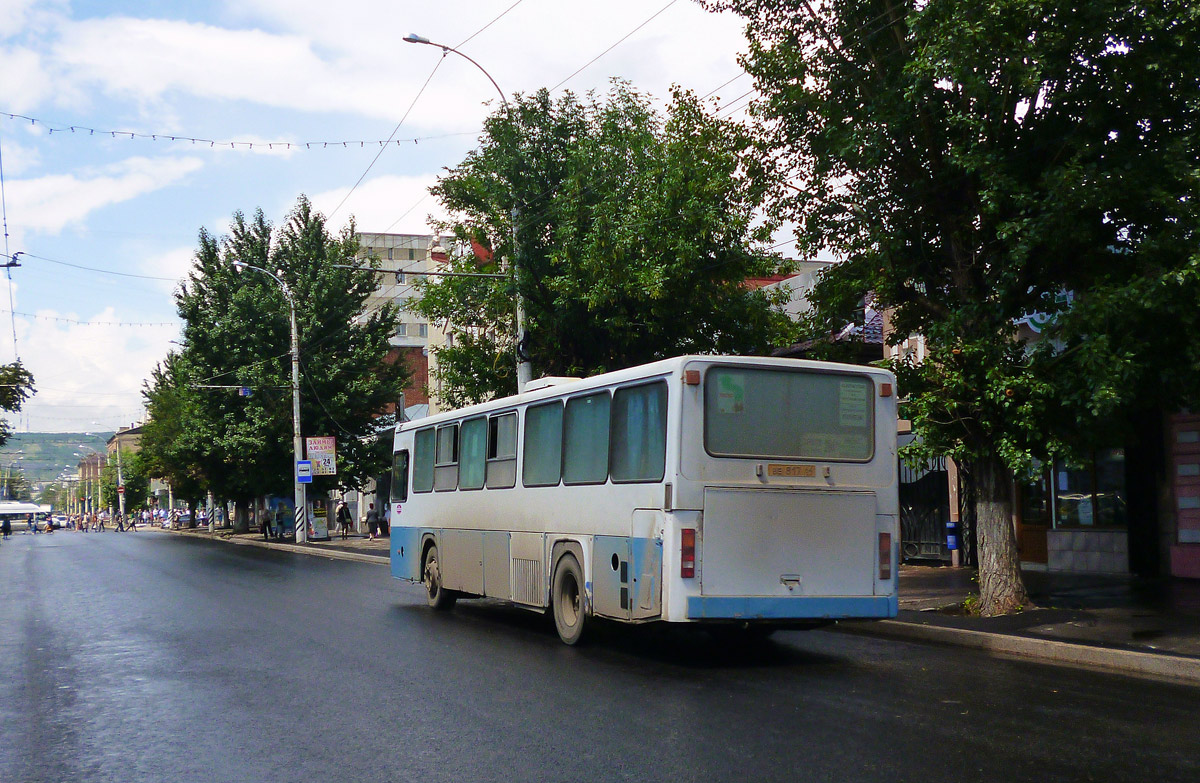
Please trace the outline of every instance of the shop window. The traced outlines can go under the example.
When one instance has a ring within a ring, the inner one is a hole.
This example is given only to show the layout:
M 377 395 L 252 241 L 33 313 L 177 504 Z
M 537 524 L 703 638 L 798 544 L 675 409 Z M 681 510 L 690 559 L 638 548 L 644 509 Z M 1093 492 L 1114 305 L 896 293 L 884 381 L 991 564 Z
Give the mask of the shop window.
M 1122 449 L 1104 449 L 1095 452 L 1091 460 L 1083 462 L 1058 461 L 1054 475 L 1055 511 L 1055 528 L 1126 527 L 1124 464 L 1124 453 Z
M 1034 464 L 1029 473 L 1021 483 L 1021 516 L 1022 524 L 1035 526 L 1050 527 L 1052 523 L 1050 481 L 1050 476 L 1043 463 L 1035 460 Z

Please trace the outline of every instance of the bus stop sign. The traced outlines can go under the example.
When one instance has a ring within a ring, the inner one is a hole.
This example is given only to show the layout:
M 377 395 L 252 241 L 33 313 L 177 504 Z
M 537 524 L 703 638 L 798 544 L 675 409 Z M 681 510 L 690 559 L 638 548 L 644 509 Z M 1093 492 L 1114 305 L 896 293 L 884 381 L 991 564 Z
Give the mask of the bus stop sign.
M 298 483 L 311 483 L 313 474 L 312 469 L 312 462 L 308 460 L 300 460 L 296 462 L 296 478 Z

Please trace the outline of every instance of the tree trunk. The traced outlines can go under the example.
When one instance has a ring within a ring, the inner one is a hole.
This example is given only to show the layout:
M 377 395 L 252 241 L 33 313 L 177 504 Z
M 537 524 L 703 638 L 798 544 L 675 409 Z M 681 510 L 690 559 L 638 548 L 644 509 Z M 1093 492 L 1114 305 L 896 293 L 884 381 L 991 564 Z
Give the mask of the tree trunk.
M 245 499 L 235 500 L 234 525 L 234 534 L 249 533 L 248 503 Z
M 998 457 L 992 457 L 972 461 L 966 465 L 965 475 L 972 490 L 979 549 L 978 554 L 978 573 L 980 592 L 980 611 L 983 616 L 995 616 L 1013 613 L 1029 606 L 1030 601 L 1021 576 L 1016 539 L 1012 521 L 1012 474 Z

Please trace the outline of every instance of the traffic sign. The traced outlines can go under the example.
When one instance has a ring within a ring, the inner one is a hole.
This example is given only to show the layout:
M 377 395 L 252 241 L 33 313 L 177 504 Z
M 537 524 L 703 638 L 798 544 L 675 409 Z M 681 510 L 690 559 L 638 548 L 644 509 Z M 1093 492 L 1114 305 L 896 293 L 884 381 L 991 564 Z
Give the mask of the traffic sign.
M 301 460 L 296 462 L 296 477 L 298 483 L 311 483 L 313 474 L 312 469 L 312 462 L 308 460 Z
M 117 487 L 117 491 L 120 495 L 125 493 L 125 485 L 121 485 Z

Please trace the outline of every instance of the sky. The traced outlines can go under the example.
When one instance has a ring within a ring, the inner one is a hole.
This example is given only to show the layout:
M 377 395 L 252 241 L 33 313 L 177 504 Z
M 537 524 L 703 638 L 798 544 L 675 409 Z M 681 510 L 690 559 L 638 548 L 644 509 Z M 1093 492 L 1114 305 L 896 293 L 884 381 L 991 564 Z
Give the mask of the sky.
M 439 208 L 426 189 L 476 145 L 483 119 L 500 98 L 489 80 L 467 60 L 401 40 L 410 32 L 460 49 L 487 70 L 504 92 L 606 90 L 616 76 L 663 100 L 674 83 L 694 90 L 724 116 L 738 116 L 752 97 L 752 82 L 736 62 L 746 46 L 741 18 L 705 12 L 691 0 L 442 0 L 344 0 L 332 5 L 324 0 L 146 0 L 0 0 L 0 135 L 6 256 L 18 253 L 18 266 L 0 276 L 0 364 L 18 357 L 34 375 L 38 392 L 10 422 L 16 432 L 110 431 L 143 419 L 142 383 L 181 335 L 172 293 L 189 268 L 201 227 L 221 236 L 235 210 L 250 214 L 258 207 L 278 225 L 304 193 L 337 229 L 353 216 L 361 232 L 426 233 Z

